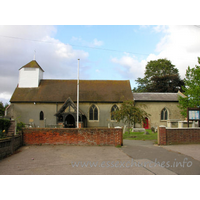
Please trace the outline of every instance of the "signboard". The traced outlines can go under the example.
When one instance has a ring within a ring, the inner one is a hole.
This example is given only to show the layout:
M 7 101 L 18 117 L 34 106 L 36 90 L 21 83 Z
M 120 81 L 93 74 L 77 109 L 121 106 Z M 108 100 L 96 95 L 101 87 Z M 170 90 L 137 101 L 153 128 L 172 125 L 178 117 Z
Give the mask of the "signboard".
M 200 120 L 200 114 L 199 110 L 189 110 L 189 120 Z
M 189 126 L 189 121 L 200 121 L 200 108 L 188 108 L 187 110 L 187 114 L 188 128 Z

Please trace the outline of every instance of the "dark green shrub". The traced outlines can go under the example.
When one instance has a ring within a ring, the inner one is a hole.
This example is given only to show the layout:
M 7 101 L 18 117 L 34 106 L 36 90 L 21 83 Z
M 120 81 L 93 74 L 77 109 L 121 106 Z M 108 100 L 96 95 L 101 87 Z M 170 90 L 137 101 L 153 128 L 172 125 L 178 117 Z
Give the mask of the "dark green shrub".
M 5 129 L 4 131 L 0 130 L 0 139 L 3 138 L 7 137 L 6 136 Z
M 17 132 L 22 131 L 22 128 L 26 126 L 25 125 L 23 122 L 19 122 L 18 124 L 17 122 Z
M 151 130 L 154 134 L 155 132 L 155 128 L 153 127 L 151 127 Z
M 8 131 L 9 126 L 10 128 L 10 120 L 2 118 L 0 120 L 0 131 L 2 131 L 3 133 L 4 129 L 7 134 Z

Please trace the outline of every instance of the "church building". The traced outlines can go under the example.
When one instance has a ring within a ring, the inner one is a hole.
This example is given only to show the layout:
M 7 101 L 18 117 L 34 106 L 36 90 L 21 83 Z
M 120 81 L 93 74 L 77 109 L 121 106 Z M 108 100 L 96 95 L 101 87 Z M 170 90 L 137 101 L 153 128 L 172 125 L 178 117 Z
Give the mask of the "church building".
M 146 123 L 142 124 L 135 124 L 134 127 L 142 127 L 146 129 L 155 128 L 161 125 L 167 126 L 169 121 L 176 124 L 184 119 L 181 115 L 178 107 L 179 101 L 179 96 L 184 96 L 181 92 L 175 93 L 132 93 L 130 82 L 129 80 L 79 80 L 79 119 L 77 119 L 77 80 L 49 80 L 43 79 L 43 75 L 44 71 L 38 63 L 34 60 L 19 69 L 19 83 L 10 100 L 11 104 L 8 108 L 6 115 L 29 126 L 42 128 L 45 127 L 50 127 L 73 128 L 77 127 L 77 121 L 79 122 L 78 127 L 109 127 L 124 126 L 123 122 L 117 122 L 112 114 L 112 112 L 120 108 L 120 106 L 124 101 L 133 100 L 136 107 L 142 107 L 150 116 L 146 119 Z
M 10 100 L 11 104 L 7 112 L 10 117 L 18 121 L 34 127 L 63 127 L 68 128 L 73 127 L 74 129 L 77 125 L 77 80 L 49 80 L 43 79 L 43 75 L 44 71 L 40 65 L 34 60 L 19 69 L 19 83 Z M 123 124 L 116 121 L 111 113 L 119 108 L 121 103 L 128 100 L 133 100 L 133 96 L 129 80 L 79 80 L 79 127 L 108 127 L 123 126 Z
M 181 115 L 180 110 L 178 107 L 179 103 L 179 96 L 185 97 L 184 94 L 183 95 L 180 91 L 177 93 L 153 93 L 155 92 L 147 93 L 149 92 L 143 93 L 133 93 L 134 101 L 135 106 L 138 107 L 143 108 L 147 113 L 151 115 L 147 118 L 146 119 L 146 123 L 142 124 L 136 124 L 136 127 L 140 127 L 143 126 L 143 128 L 148 129 L 153 128 L 151 127 L 157 128 L 161 125 L 168 126 L 169 121 L 173 126 L 174 128 L 179 126 L 178 125 L 178 121 L 184 121 L 184 117 Z

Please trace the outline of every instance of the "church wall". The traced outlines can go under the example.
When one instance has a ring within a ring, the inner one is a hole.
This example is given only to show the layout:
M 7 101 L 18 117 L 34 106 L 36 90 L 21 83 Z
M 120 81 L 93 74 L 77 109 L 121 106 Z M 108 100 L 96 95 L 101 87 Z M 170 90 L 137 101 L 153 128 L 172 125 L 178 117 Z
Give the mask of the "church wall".
M 37 127 L 44 128 L 46 123 L 46 125 L 57 125 L 56 117 L 54 115 L 61 107 L 64 104 L 48 103 L 12 103 L 11 109 L 9 110 L 13 112 L 9 114 L 13 118 L 20 122 L 27 124 L 31 123 Z M 152 116 L 149 117 L 149 124 L 150 128 L 153 127 L 157 127 L 161 125 L 167 126 L 167 121 L 161 121 L 161 112 L 164 107 L 169 111 L 169 119 L 175 119 L 184 120 L 180 113 L 180 109 L 177 106 L 179 102 L 135 102 L 135 106 L 139 107 L 140 106 L 145 104 L 147 107 L 143 109 Z M 112 127 L 121 126 L 125 125 L 122 122 L 120 123 L 111 120 L 111 107 L 116 103 L 94 103 L 98 109 L 98 121 L 89 121 L 89 110 L 93 103 L 80 103 L 80 109 L 85 113 L 87 120 L 87 127 Z M 40 122 L 40 112 L 43 111 L 44 115 L 44 120 Z M 136 127 L 142 127 L 142 124 L 136 124 Z M 115 104 L 119 107 L 120 107 L 120 104 Z
M 22 122 L 26 124 L 30 124 L 30 123 L 37 127 L 44 128 L 46 123 L 46 125 L 55 125 L 57 124 L 56 117 L 54 116 L 61 107 L 62 107 L 63 103 L 55 104 L 57 103 L 12 103 L 13 114 L 12 112 L 12 114 L 13 118 L 20 122 Z M 121 126 L 125 125 L 123 123 L 119 123 L 116 121 L 112 121 L 111 118 L 111 109 L 113 105 L 115 105 L 115 103 L 94 103 L 97 106 L 98 110 L 98 120 L 96 121 L 90 121 L 89 118 L 89 110 L 93 103 L 84 103 L 80 103 L 80 109 L 85 113 L 87 120 L 87 127 L 108 127 L 108 123 L 110 127 Z M 40 122 L 40 112 L 43 111 L 44 115 L 44 120 Z M 116 104 L 119 108 L 121 104 Z
M 87 120 L 88 127 L 108 127 L 108 123 L 110 126 L 110 127 L 121 126 L 125 125 L 123 123 L 119 123 L 111 120 L 111 109 L 113 105 L 118 105 L 116 106 L 120 107 L 120 104 L 110 103 L 80 103 L 80 108 L 86 115 L 88 122 Z M 93 104 L 97 106 L 98 110 L 98 121 L 90 121 L 89 118 L 89 110 L 90 108 Z
M 41 126 L 39 127 L 44 127 L 45 123 L 47 124 L 56 125 L 56 118 L 54 115 L 56 112 L 56 104 L 51 103 L 47 104 L 43 103 L 12 103 L 14 114 L 13 112 L 13 116 L 17 121 L 22 122 L 26 124 L 30 124 L 30 123 L 36 126 L 36 127 Z M 44 115 L 44 120 L 40 121 L 40 112 L 43 111 Z
M 165 120 L 161 120 L 161 112 L 163 108 L 166 108 L 169 112 L 169 119 L 175 119 L 184 120 L 184 119 L 180 113 L 180 109 L 176 106 L 178 106 L 178 102 L 135 102 L 135 106 L 139 107 L 143 105 L 144 105 L 148 106 L 146 108 L 142 107 L 148 114 L 150 114 L 152 115 L 148 118 L 149 120 L 150 129 L 152 127 L 157 127 L 161 125 L 167 126 L 167 121 Z M 136 127 L 142 127 L 142 125 L 140 124 L 136 124 Z

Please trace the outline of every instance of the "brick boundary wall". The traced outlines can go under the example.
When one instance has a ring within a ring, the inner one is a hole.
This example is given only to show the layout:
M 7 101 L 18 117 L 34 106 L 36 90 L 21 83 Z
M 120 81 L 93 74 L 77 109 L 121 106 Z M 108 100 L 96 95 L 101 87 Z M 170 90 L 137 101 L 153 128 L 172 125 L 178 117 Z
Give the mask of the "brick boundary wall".
M 8 138 L 2 139 L 0 141 L 0 160 L 9 155 L 12 155 L 16 150 L 22 146 L 22 135 L 20 134 L 18 135 L 16 135 Z
M 23 134 L 23 144 L 25 145 L 46 144 L 57 144 L 78 145 L 111 145 L 115 146 L 124 144 L 123 143 L 123 136 L 122 129 L 112 128 L 83 128 L 79 129 L 75 128 L 24 128 L 22 132 Z
M 159 145 L 163 145 L 178 144 L 195 144 L 200 143 L 200 128 L 173 128 L 159 127 L 158 142 Z

